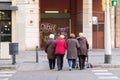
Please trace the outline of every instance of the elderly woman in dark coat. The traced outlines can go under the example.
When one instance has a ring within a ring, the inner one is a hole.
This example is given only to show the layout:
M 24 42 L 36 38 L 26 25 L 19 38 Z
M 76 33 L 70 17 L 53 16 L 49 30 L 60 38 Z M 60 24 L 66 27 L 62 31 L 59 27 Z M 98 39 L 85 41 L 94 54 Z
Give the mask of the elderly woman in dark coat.
M 77 40 L 76 38 L 75 40 L 75 35 L 74 34 L 70 34 L 70 37 L 67 41 L 67 47 L 68 45 L 67 52 L 67 56 L 69 68 L 70 72 L 72 68 L 75 68 L 76 64 L 77 54 L 77 50 L 80 46 Z
M 79 33 L 79 38 L 77 38 L 80 45 L 80 47 L 78 51 L 79 64 L 80 70 L 85 68 L 85 61 L 87 56 L 88 58 L 88 53 L 89 45 L 87 40 L 83 34 L 84 33 Z
M 50 34 L 49 37 L 48 43 L 47 41 L 45 48 L 45 52 L 47 53 L 48 63 L 49 61 L 49 66 L 50 70 L 54 69 L 55 67 L 55 51 L 54 46 L 55 42 L 54 38 L 54 34 Z

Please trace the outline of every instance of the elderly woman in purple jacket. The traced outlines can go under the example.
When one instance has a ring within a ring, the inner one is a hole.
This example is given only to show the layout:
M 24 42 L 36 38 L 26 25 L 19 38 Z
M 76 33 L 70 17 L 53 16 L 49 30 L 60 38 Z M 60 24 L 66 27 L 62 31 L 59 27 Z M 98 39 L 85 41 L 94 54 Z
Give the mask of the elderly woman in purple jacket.
M 85 62 L 87 56 L 88 58 L 88 52 L 89 46 L 88 42 L 86 38 L 83 34 L 84 33 L 79 33 L 79 37 L 77 38 L 80 45 L 80 47 L 78 51 L 79 64 L 80 70 L 85 68 Z
M 70 34 L 70 38 L 68 39 L 67 40 L 67 47 L 68 45 L 67 52 L 67 56 L 69 68 L 70 72 L 72 68 L 75 68 L 76 64 L 77 54 L 77 50 L 80 46 L 77 40 L 76 38 L 75 40 L 75 35 L 74 34 Z

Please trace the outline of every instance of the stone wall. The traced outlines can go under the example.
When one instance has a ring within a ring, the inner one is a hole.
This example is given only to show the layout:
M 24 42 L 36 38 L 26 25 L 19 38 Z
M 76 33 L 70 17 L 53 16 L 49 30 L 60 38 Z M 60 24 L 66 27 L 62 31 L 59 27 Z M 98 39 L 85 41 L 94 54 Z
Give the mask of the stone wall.
M 35 50 L 35 47 L 39 45 L 39 0 L 13 0 L 12 5 L 16 5 L 18 8 L 18 9 L 15 13 L 13 10 L 12 14 L 13 18 L 12 16 L 12 24 L 13 22 L 12 29 L 12 42 L 18 42 L 19 44 L 19 49 L 22 50 Z

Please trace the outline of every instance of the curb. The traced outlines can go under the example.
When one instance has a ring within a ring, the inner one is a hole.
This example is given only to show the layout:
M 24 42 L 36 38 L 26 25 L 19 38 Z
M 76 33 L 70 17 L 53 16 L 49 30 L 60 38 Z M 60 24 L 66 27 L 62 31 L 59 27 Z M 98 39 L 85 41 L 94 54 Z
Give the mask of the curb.
M 0 65 L 0 70 L 16 70 L 16 65 Z

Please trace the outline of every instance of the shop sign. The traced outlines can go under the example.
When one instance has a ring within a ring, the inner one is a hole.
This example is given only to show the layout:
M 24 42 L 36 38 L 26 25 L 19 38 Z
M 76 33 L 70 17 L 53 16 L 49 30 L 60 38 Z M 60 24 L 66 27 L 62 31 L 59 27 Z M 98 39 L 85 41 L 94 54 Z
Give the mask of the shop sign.
M 95 16 L 93 16 L 92 19 L 92 24 L 98 24 L 98 18 Z

